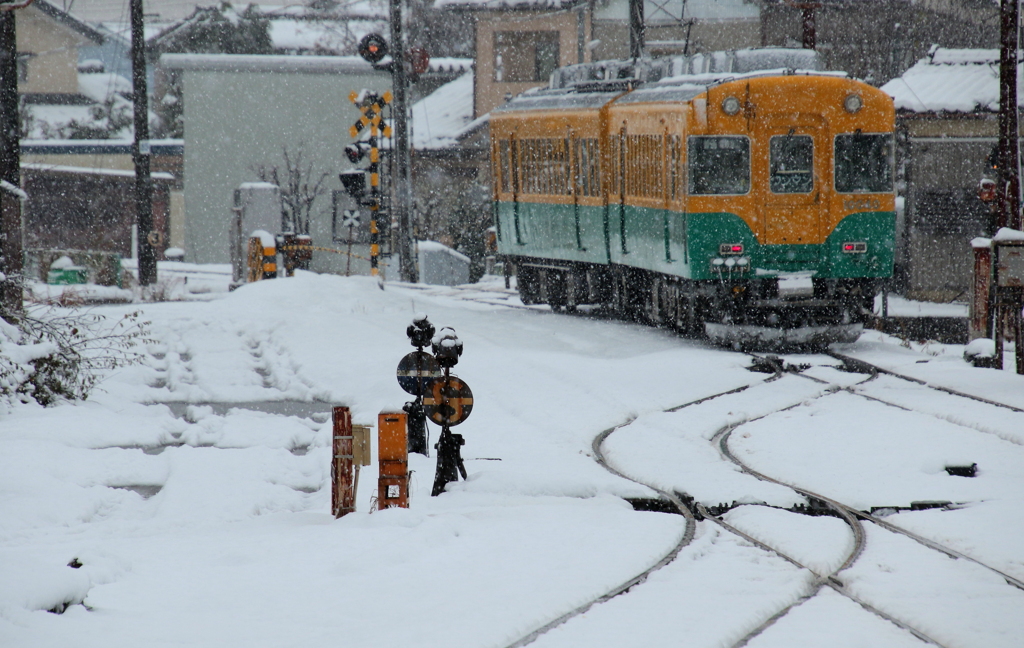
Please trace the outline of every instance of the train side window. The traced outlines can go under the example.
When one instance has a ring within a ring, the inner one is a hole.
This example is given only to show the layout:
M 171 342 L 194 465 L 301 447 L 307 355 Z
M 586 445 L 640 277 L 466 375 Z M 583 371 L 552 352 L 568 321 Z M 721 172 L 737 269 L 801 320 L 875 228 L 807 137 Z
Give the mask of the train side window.
M 813 190 L 813 138 L 809 136 L 789 134 L 770 138 L 770 192 L 779 194 L 808 193 Z
M 836 191 L 843 193 L 874 193 L 891 192 L 893 188 L 893 137 L 891 133 L 875 134 L 854 133 L 837 135 L 835 139 L 835 177 Z
M 670 199 L 677 199 L 682 194 L 680 161 L 681 155 L 681 137 L 678 135 L 670 135 L 668 139 L 669 153 L 668 166 L 669 164 L 669 195 Z
M 502 194 L 511 192 L 511 140 L 500 140 L 499 145 L 500 186 Z
M 600 196 L 600 188 L 598 143 L 596 139 L 587 138 L 574 140 L 574 154 L 577 168 L 575 181 L 577 185 L 577 194 L 585 196 Z
M 629 135 L 625 138 L 627 163 L 625 177 L 626 184 L 625 195 L 638 197 L 657 198 L 663 196 L 664 178 L 662 143 L 662 135 Z
M 520 190 L 525 194 L 554 195 L 569 195 L 569 181 L 567 149 L 564 139 L 523 139 L 517 141 L 521 152 L 520 169 Z
M 750 148 L 749 139 L 744 136 L 692 136 L 687 139 L 688 177 L 688 192 L 695 195 L 724 194 L 744 194 L 750 191 Z

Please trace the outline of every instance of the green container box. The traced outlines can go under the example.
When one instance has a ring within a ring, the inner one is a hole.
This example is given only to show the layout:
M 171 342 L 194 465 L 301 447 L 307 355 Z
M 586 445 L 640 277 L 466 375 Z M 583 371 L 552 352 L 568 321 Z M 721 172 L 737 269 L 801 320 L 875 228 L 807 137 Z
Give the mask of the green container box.
M 63 268 L 48 270 L 47 283 L 53 285 L 71 285 L 86 284 L 88 280 L 88 268 L 79 266 L 71 266 Z

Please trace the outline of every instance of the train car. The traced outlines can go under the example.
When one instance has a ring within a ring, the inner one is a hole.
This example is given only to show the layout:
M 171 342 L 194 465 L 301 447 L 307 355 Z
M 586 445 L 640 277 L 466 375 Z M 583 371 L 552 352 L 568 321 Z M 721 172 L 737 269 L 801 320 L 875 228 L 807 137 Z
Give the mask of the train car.
M 655 81 L 644 79 L 644 69 L 624 62 L 613 68 L 592 65 L 561 76 L 578 81 L 520 96 L 491 113 L 494 207 L 499 253 L 514 266 L 523 303 L 546 303 L 556 310 L 598 303 L 626 315 L 734 345 L 814 345 L 858 339 L 881 281 L 892 275 L 895 244 L 895 200 L 893 183 L 894 107 L 889 95 L 843 74 L 786 70 L 671 76 Z

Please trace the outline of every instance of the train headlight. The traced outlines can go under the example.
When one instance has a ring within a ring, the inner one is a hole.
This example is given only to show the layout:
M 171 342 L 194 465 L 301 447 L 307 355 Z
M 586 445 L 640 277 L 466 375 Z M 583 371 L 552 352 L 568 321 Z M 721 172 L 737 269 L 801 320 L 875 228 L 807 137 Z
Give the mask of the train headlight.
M 725 259 L 718 257 L 720 258 L 714 258 L 711 262 L 713 266 L 717 267 L 721 267 L 725 263 Z
M 858 94 L 850 94 L 844 100 L 843 104 L 846 111 L 852 114 L 858 112 L 863 106 L 863 100 Z
M 740 112 L 741 106 L 739 99 L 734 96 L 728 96 L 721 102 L 721 108 L 724 113 L 731 116 L 738 114 Z
M 842 252 L 849 254 L 862 254 L 867 252 L 867 242 L 844 242 L 842 245 Z
M 726 267 L 731 268 L 735 266 L 736 264 L 736 259 L 734 258 L 729 258 L 725 260 L 725 265 Z

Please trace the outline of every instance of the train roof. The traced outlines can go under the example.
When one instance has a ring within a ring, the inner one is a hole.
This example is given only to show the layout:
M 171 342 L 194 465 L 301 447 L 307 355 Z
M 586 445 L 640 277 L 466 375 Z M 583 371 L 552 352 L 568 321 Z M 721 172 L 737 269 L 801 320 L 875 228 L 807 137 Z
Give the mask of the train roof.
M 714 86 L 741 79 L 770 76 L 795 75 L 830 75 L 847 77 L 846 73 L 823 71 L 820 56 L 813 50 L 786 48 L 749 48 L 655 59 L 628 59 L 599 61 L 565 66 L 554 71 L 546 88 L 530 90 L 491 111 L 498 114 L 507 112 L 598 109 L 613 101 L 617 104 L 660 103 L 675 103 L 689 101 Z
M 616 79 L 604 81 L 589 81 L 579 82 L 563 87 L 529 91 L 494 109 L 492 113 L 556 110 L 577 110 L 598 109 L 613 101 L 617 104 L 664 103 L 686 102 L 700 95 L 712 87 L 737 80 L 781 76 L 816 76 L 847 77 L 847 73 L 812 70 L 775 69 L 738 73 L 718 73 L 684 74 L 660 78 L 652 82 L 645 82 L 639 79 Z

